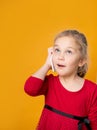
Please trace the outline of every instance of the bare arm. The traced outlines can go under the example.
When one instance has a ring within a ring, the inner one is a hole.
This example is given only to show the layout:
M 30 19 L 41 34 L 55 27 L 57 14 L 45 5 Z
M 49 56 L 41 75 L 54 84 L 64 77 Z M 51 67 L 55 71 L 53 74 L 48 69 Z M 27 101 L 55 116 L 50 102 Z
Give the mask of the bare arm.
M 48 71 L 51 67 L 50 58 L 52 54 L 53 50 L 53 48 L 51 47 L 49 48 L 48 49 L 48 56 L 44 65 L 37 71 L 36 71 L 32 76 L 42 79 L 43 81 Z

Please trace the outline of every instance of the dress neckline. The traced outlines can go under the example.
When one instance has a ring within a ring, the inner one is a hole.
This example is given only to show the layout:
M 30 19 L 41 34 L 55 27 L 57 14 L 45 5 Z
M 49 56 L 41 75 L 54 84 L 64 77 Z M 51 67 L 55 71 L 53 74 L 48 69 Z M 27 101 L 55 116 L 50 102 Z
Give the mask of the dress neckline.
M 85 87 L 86 81 L 86 80 L 85 78 L 82 86 L 79 90 L 75 91 L 71 91 L 65 88 L 60 81 L 59 76 L 57 74 L 57 79 L 59 86 L 64 90 L 62 91 L 67 91 L 69 93 L 78 93 L 82 91 Z

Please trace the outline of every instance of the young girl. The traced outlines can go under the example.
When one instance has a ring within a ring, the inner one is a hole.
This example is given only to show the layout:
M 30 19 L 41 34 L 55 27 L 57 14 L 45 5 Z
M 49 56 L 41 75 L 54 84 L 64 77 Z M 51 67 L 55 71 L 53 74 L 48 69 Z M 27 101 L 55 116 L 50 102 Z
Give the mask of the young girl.
M 67 30 L 62 32 L 57 35 L 54 41 L 54 46 L 48 49 L 48 56 L 46 61 L 44 64 L 38 71 L 28 78 L 25 84 L 24 89 L 26 93 L 32 96 L 44 95 L 45 97 L 45 103 L 44 107 L 39 123 L 37 127 L 37 130 L 87 130 L 97 130 L 97 85 L 91 81 L 83 78 L 85 75 L 87 71 L 87 41 L 84 35 L 76 30 Z M 58 73 L 57 77 L 51 74 L 47 75 L 48 70 L 52 68 L 51 67 Z

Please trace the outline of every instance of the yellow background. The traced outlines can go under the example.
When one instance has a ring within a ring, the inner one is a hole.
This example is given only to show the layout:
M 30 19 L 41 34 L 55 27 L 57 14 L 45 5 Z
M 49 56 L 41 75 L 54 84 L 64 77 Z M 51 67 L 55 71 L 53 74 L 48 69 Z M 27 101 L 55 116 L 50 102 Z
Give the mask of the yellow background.
M 35 130 L 36 125 L 39 119 L 40 114 L 43 106 L 44 97 L 31 97 L 25 94 L 23 89 L 24 85 L 26 79 L 44 63 L 47 53 L 47 48 L 53 44 L 53 40 L 56 34 L 61 31 L 67 29 L 77 29 L 82 32 L 86 35 L 89 43 L 89 47 L 90 61 L 89 70 L 86 76 L 86 78 L 90 79 L 96 83 L 97 61 L 96 63 L 97 57 L 97 0 L 71 0 L 67 1 L 63 0 L 40 0 L 36 1 L 32 0 L 0 0 L 0 130 Z

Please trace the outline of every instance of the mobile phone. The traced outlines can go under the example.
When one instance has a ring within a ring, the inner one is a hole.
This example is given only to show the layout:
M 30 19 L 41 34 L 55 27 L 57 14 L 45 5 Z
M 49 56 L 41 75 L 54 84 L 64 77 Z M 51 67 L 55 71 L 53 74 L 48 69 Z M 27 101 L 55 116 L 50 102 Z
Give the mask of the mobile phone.
M 54 65 L 52 59 L 53 54 L 52 56 L 51 54 L 50 60 L 51 66 L 53 73 L 55 70 Z

